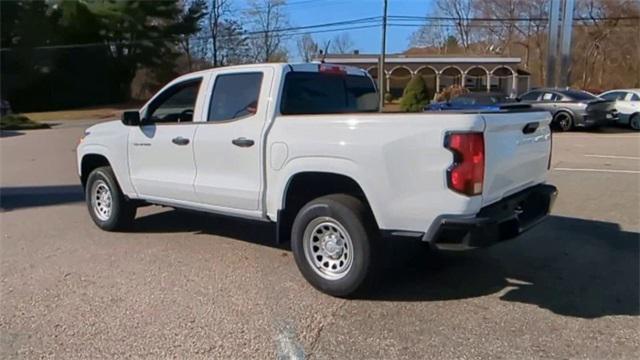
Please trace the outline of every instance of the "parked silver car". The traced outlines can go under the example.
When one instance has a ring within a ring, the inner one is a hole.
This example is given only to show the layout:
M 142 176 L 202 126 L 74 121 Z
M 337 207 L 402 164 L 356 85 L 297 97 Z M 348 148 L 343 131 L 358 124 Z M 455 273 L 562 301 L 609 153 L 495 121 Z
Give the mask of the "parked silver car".
M 551 111 L 553 118 L 552 124 L 562 131 L 568 131 L 576 127 L 594 127 L 616 123 L 618 116 L 615 106 L 615 102 L 603 99 L 584 91 L 571 89 L 535 89 L 520 96 L 517 100 L 523 103 L 530 104 L 533 108 Z
M 605 92 L 598 96 L 606 100 L 615 101 L 615 107 L 619 114 L 619 122 L 625 125 L 629 125 L 633 130 L 640 130 L 640 89 L 618 89 Z

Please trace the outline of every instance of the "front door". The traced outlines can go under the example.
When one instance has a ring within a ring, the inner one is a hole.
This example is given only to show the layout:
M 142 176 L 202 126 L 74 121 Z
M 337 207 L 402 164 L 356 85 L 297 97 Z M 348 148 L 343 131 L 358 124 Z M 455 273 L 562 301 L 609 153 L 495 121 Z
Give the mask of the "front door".
M 157 95 L 151 103 L 143 110 L 141 126 L 131 128 L 129 138 L 129 160 L 130 176 L 134 187 L 140 197 L 148 199 L 175 201 L 193 201 L 195 197 L 193 185 L 196 169 L 193 154 L 193 142 L 197 123 L 193 122 L 193 117 L 198 116 L 199 112 L 194 112 L 198 93 L 202 78 L 195 78 L 169 86 Z
M 262 171 L 262 140 L 267 118 L 270 86 L 272 82 L 273 72 L 271 68 L 265 67 L 246 72 L 230 71 L 217 72 L 210 85 L 207 97 L 209 104 L 206 122 L 202 122 L 196 133 L 194 152 L 198 170 L 195 180 L 195 190 L 199 202 L 220 209 L 254 212 L 259 210 L 263 176 Z

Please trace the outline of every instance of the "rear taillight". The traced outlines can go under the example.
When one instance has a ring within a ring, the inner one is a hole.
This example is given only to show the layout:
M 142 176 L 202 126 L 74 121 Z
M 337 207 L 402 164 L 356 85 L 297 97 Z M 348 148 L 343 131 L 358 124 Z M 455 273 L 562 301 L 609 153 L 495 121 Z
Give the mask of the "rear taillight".
M 469 196 L 482 194 L 484 175 L 484 165 L 485 161 L 484 140 L 482 133 L 449 133 L 445 140 L 445 147 L 454 153 L 454 162 L 447 171 L 447 178 L 449 188 L 455 191 Z
M 321 73 L 336 75 L 346 75 L 347 73 L 346 69 L 343 66 L 331 64 L 319 64 L 318 67 L 318 71 Z

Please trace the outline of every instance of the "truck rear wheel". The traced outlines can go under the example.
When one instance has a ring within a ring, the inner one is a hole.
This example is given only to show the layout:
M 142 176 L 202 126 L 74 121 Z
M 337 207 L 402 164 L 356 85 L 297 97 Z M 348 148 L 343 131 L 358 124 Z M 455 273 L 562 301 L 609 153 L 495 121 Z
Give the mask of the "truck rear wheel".
M 88 176 L 85 191 L 86 201 L 90 215 L 97 226 L 106 231 L 112 231 L 123 230 L 130 226 L 135 217 L 136 207 L 128 201 L 120 189 L 112 169 L 108 166 L 95 168 Z
M 334 296 L 345 297 L 365 288 L 373 276 L 375 254 L 378 240 L 374 222 L 366 205 L 355 197 L 344 194 L 333 194 L 312 200 L 301 209 L 295 218 L 292 229 L 291 245 L 295 260 L 300 271 L 307 281 L 318 290 Z

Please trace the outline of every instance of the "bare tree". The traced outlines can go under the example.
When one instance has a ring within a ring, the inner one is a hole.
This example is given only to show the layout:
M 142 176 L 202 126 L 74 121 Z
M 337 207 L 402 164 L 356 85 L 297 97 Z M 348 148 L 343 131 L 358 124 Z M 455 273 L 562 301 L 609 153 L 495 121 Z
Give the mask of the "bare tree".
M 283 44 L 283 34 L 281 30 L 288 26 L 288 17 L 285 11 L 286 0 L 248 0 L 249 7 L 246 13 L 248 20 L 251 24 L 252 31 L 260 33 L 251 38 L 252 46 L 255 52 L 254 56 L 256 61 L 270 62 L 271 61 L 280 61 L 286 58 L 287 51 Z
M 480 40 L 486 43 L 488 52 L 504 55 L 517 55 L 523 57 L 523 68 L 535 70 L 537 77 L 536 81 L 540 84 L 544 84 L 545 70 L 547 34 L 549 0 L 530 1 L 526 0 L 481 0 L 478 7 L 480 17 L 494 19 L 504 19 L 498 23 L 494 21 L 484 23 L 485 27 L 476 32 L 479 37 L 476 41 Z M 523 21 L 518 21 L 514 19 L 528 19 Z
M 601 89 L 632 82 L 637 83 L 639 79 L 640 66 L 637 58 L 640 45 L 640 39 L 638 35 L 640 30 L 640 23 L 637 19 L 640 14 L 640 3 L 634 0 L 587 0 L 577 3 L 576 11 L 582 20 L 577 25 L 574 33 L 575 45 L 581 49 L 578 55 L 574 53 L 575 76 L 579 74 L 579 78 L 573 81 L 584 88 Z M 621 20 L 625 17 L 635 17 L 635 19 Z
M 313 37 L 309 34 L 304 34 L 297 42 L 298 51 L 300 56 L 304 62 L 309 62 L 313 60 L 315 56 L 317 56 L 319 52 L 319 45 L 314 41 Z
M 215 67 L 221 65 L 219 60 L 220 38 L 221 33 L 224 31 L 224 18 L 230 14 L 230 4 L 229 0 L 211 0 L 209 8 L 209 13 L 208 18 L 211 41 L 211 45 L 212 65 Z
M 344 54 L 351 53 L 354 49 L 354 43 L 348 33 L 344 32 L 335 36 L 332 41 L 332 52 L 340 54 Z
M 438 12 L 446 17 L 449 17 L 454 29 L 459 42 L 462 46 L 465 52 L 468 52 L 472 43 L 472 27 L 471 20 L 475 14 L 476 5 L 474 0 L 436 0 L 435 4 Z
M 428 48 L 434 50 L 439 54 L 446 54 L 446 45 L 449 34 L 446 27 L 436 21 L 431 20 L 427 20 L 417 31 L 413 33 L 409 44 L 414 47 Z

